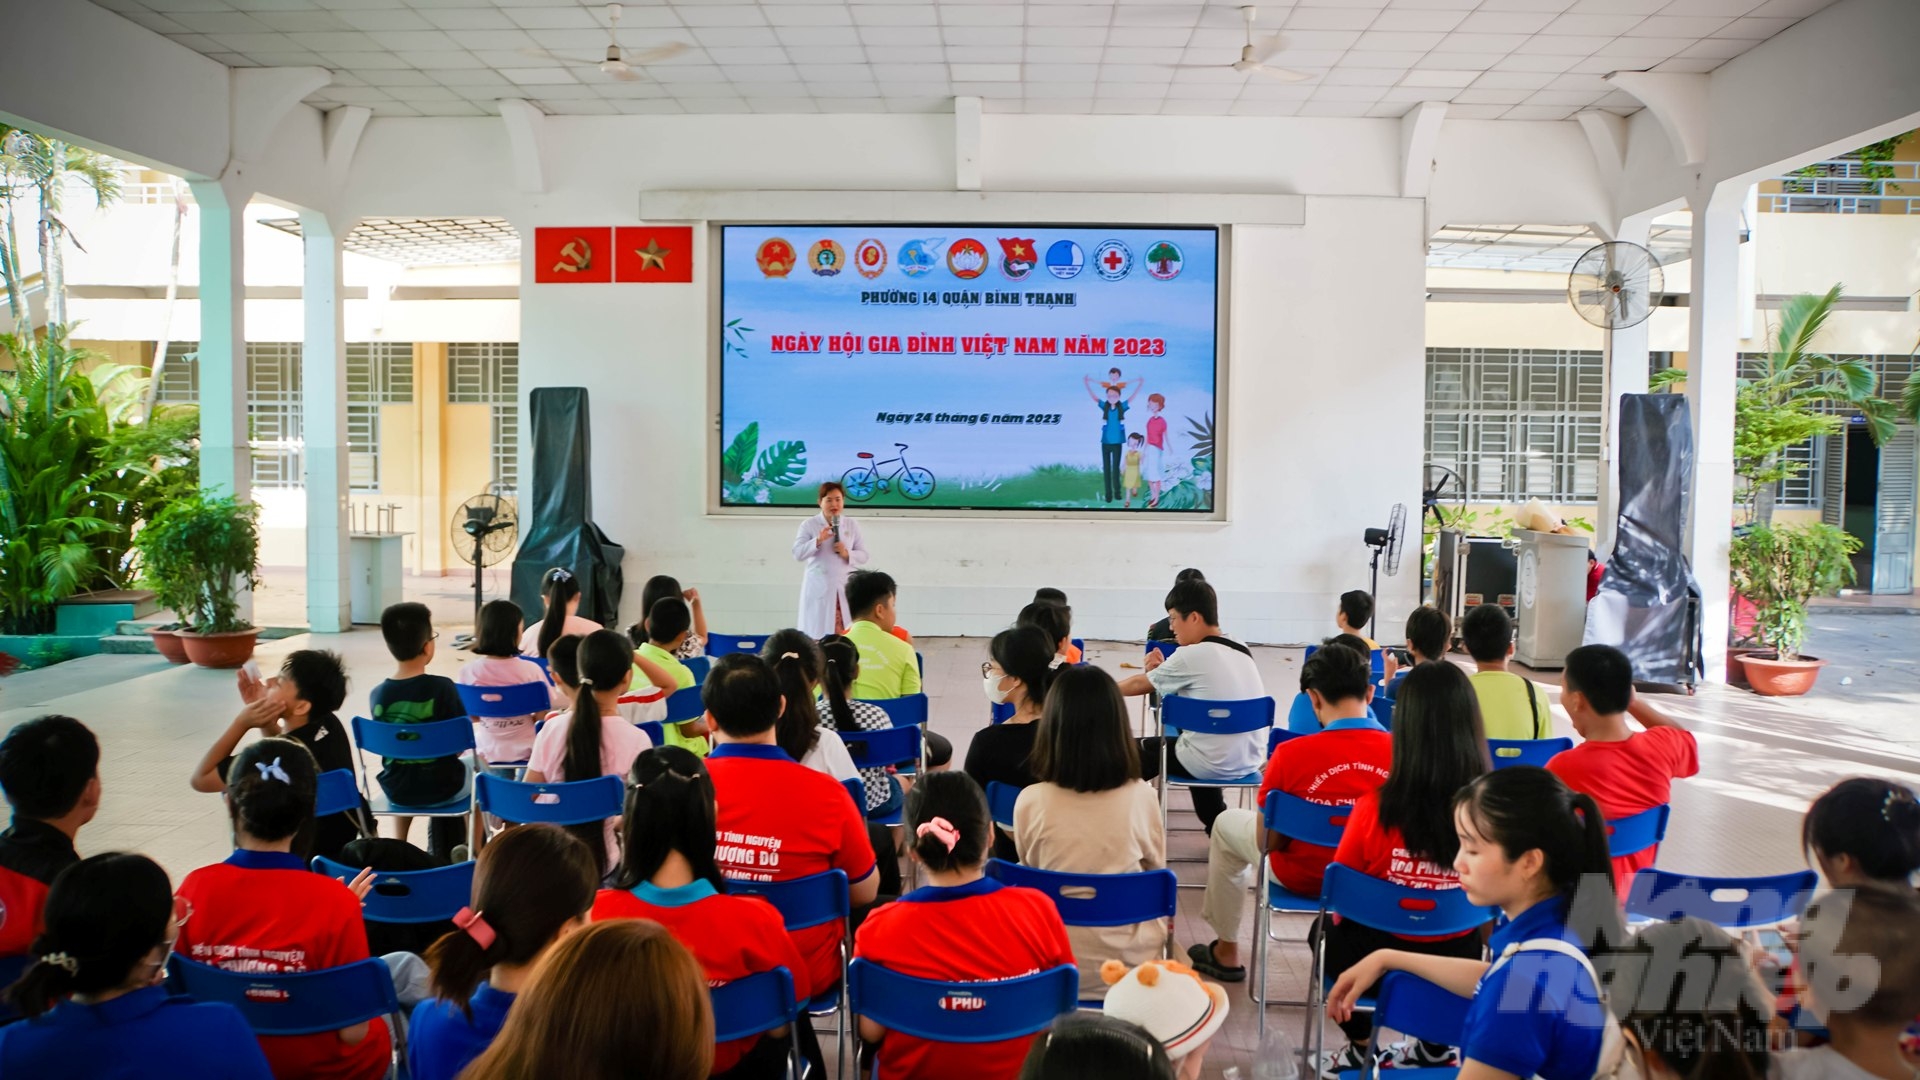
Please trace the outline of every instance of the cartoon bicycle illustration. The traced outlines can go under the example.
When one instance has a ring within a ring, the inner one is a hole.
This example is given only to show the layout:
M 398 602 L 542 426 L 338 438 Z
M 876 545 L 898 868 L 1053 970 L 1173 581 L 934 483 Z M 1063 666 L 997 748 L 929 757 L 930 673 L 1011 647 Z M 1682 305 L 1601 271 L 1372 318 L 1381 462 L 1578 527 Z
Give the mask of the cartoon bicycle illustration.
M 876 462 L 872 453 L 860 452 L 856 455 L 863 463 L 844 472 L 842 482 L 847 498 L 857 502 L 866 502 L 878 492 L 886 492 L 892 482 L 902 495 L 911 500 L 924 500 L 934 492 L 936 481 L 931 471 L 922 467 L 908 465 L 903 455 L 909 444 L 895 443 L 899 456 Z M 898 466 L 883 476 L 881 470 L 887 465 Z

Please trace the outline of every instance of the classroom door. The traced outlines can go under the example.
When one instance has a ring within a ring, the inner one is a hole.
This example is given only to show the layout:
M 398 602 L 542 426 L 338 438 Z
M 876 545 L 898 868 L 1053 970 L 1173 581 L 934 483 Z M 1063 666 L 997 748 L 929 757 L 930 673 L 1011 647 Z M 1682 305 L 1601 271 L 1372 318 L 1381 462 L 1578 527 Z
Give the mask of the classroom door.
M 1872 564 L 1871 591 L 1876 594 L 1909 594 L 1913 592 L 1914 566 L 1916 478 L 1920 471 L 1920 447 L 1914 426 L 1902 425 L 1893 437 L 1880 447 Z

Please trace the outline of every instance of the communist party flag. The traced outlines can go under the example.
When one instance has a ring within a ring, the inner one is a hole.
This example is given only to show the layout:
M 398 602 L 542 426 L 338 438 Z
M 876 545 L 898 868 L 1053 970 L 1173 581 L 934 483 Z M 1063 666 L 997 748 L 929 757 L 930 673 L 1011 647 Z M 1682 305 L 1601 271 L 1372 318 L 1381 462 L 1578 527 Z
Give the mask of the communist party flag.
M 614 258 L 611 229 L 606 227 L 572 228 L 535 228 L 534 259 L 534 280 L 538 283 L 607 283 L 613 280 Z

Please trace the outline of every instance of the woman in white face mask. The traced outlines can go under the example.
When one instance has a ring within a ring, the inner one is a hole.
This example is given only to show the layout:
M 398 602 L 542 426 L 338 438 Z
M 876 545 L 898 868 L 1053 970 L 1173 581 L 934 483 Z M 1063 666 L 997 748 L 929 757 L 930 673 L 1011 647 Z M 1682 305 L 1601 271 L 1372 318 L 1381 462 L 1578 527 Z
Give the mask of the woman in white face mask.
M 982 664 L 982 685 L 987 702 L 1002 714 L 1010 704 L 1012 715 L 975 733 L 966 758 L 965 770 L 984 790 L 991 781 L 1025 788 L 1036 781 L 1027 761 L 1035 743 L 1036 727 L 1050 686 L 1063 661 L 1055 654 L 1055 645 L 1041 629 L 1028 624 L 1003 631 L 990 642 L 990 659 Z M 1011 838 L 996 829 L 993 857 L 1017 862 Z

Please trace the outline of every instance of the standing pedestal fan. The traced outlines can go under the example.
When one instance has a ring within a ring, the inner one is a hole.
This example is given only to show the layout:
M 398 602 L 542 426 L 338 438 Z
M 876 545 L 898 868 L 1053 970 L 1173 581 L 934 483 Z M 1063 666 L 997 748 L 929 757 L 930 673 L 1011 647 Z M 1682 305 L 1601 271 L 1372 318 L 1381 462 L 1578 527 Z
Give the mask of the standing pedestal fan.
M 517 538 L 517 510 L 512 500 L 493 494 L 482 494 L 467 499 L 456 511 L 451 522 L 451 535 L 454 548 L 459 557 L 474 567 L 474 612 L 473 635 L 477 640 L 483 596 L 483 569 L 502 563 L 515 549 Z
M 1391 510 L 1387 528 L 1367 528 L 1363 534 L 1363 542 L 1372 549 L 1370 599 L 1373 603 L 1374 613 L 1369 620 L 1367 633 L 1377 641 L 1378 636 L 1374 629 L 1377 624 L 1377 592 L 1381 561 L 1385 557 L 1388 577 L 1397 575 L 1406 524 L 1406 504 L 1396 503 Z

